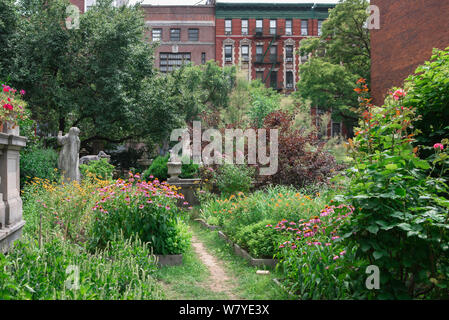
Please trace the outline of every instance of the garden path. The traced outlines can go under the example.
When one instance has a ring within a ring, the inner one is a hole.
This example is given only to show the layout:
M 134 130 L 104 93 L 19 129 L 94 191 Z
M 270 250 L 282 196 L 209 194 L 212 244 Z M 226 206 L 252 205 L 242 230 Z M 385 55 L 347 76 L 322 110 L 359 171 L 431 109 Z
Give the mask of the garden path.
M 226 294 L 230 299 L 235 300 L 240 299 L 231 292 L 236 288 L 231 282 L 231 278 L 227 274 L 225 270 L 222 267 L 217 259 L 207 251 L 203 243 L 194 235 L 192 237 L 192 246 L 195 252 L 203 263 L 210 271 L 210 277 L 208 282 L 208 286 L 212 292 L 222 292 Z

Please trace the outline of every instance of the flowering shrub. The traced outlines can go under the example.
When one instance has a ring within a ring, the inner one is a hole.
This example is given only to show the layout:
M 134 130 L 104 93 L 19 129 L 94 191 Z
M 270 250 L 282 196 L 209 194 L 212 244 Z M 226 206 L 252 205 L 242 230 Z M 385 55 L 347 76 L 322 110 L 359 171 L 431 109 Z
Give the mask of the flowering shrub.
M 449 232 L 448 216 L 449 202 L 447 198 L 449 190 L 445 180 L 441 177 L 447 170 L 449 164 L 445 146 L 449 141 L 445 140 L 433 146 L 414 147 L 415 135 L 414 123 L 418 119 L 414 108 L 403 106 L 402 101 L 407 93 L 400 89 L 393 91 L 382 108 L 374 107 L 367 98 L 360 96 L 361 106 L 364 110 L 354 141 L 349 140 L 349 150 L 355 162 L 353 167 L 348 170 L 347 174 L 351 181 L 345 196 L 336 198 L 351 203 L 356 209 L 344 235 L 358 245 L 357 256 L 380 268 L 381 285 L 380 290 L 372 291 L 377 297 L 383 299 L 401 298 L 448 297 L 447 288 L 449 284 Z M 421 149 L 434 149 L 432 158 L 424 160 L 417 156 Z M 358 280 L 361 284 L 365 276 L 362 271 Z
M 354 210 L 352 206 L 342 204 L 337 206 L 326 206 L 318 216 L 314 216 L 309 219 L 303 219 L 292 221 L 284 219 L 275 225 L 267 225 L 266 228 L 274 228 L 282 234 L 285 241 L 280 243 L 278 251 L 275 255 L 279 262 L 278 267 L 282 269 L 286 277 L 285 281 L 288 287 L 299 295 L 301 299 L 339 299 L 349 297 L 351 291 L 348 273 L 354 268 L 353 249 L 345 246 L 341 241 L 340 227 L 348 223 L 350 217 Z
M 128 181 L 119 179 L 114 183 L 97 190 L 100 198 L 92 208 L 93 214 L 93 221 L 90 233 L 90 245 L 94 248 L 105 247 L 115 234 L 123 233 L 126 239 L 137 235 L 142 241 L 150 243 L 156 254 L 176 254 L 183 253 L 190 245 L 188 232 L 180 219 L 181 213 L 176 204 L 177 199 L 182 199 L 184 195 L 176 193 L 176 188 L 156 179 L 148 182 L 141 181 L 138 174 L 134 175 L 130 173 Z
M 84 177 L 88 177 L 89 172 L 91 177 L 96 177 L 105 180 L 111 180 L 113 175 L 113 172 L 115 167 L 106 160 L 108 159 L 103 158 L 95 161 L 91 161 L 87 164 L 81 164 L 79 167 L 81 173 Z
M 28 117 L 25 107 L 26 103 L 22 100 L 22 96 L 25 95 L 25 91 L 21 89 L 18 94 L 17 90 L 5 84 L 2 84 L 0 90 L 0 122 L 12 122 L 15 126 L 20 121 L 24 120 Z
M 214 180 L 216 183 L 219 190 L 223 195 L 228 196 L 237 194 L 239 192 L 248 193 L 252 186 L 254 178 L 255 172 L 255 168 L 245 165 L 225 164 L 219 167 L 214 173 Z

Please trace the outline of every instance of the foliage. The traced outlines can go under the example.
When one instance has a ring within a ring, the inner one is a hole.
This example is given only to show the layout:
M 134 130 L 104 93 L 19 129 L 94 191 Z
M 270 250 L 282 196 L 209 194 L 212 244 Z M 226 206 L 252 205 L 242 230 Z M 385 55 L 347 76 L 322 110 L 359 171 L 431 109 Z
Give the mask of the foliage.
M 258 81 L 252 81 L 251 84 L 250 97 L 251 105 L 248 112 L 250 123 L 253 127 L 261 128 L 263 125 L 265 117 L 272 112 L 280 108 L 280 95 L 276 91 L 271 88 L 266 88 L 263 84 Z
M 31 183 L 33 178 L 47 179 L 52 182 L 59 180 L 59 173 L 57 172 L 57 168 L 58 154 L 52 149 L 41 148 L 40 144 L 29 148 L 21 152 L 20 161 L 20 180 L 22 188 L 26 184 Z
M 45 133 L 51 133 L 60 130 L 64 132 L 73 125 L 81 129 L 81 140 L 83 148 L 93 141 L 119 143 L 134 138 L 155 137 L 163 135 L 172 128 L 179 126 L 184 115 L 171 102 L 164 78 L 156 77 L 153 67 L 153 47 L 145 38 L 146 29 L 140 5 L 114 7 L 111 0 L 101 0 L 87 12 L 80 16 L 79 28 L 66 29 L 66 9 L 70 2 L 65 0 L 44 1 L 40 0 L 21 1 L 18 9 L 23 17 L 20 21 L 14 43 L 14 58 L 8 66 L 8 72 L 14 85 L 24 88 L 27 92 L 26 99 L 33 113 L 33 117 L 45 128 Z
M 273 224 L 273 220 L 264 220 L 259 222 L 242 227 L 236 234 L 234 239 L 238 243 L 242 244 L 244 248 L 248 250 L 252 257 L 257 258 L 271 258 L 273 257 L 280 242 L 281 237 L 275 230 L 265 227 L 269 224 Z
M 85 177 L 87 177 L 89 173 L 91 177 L 96 177 L 103 180 L 111 180 L 112 178 L 113 172 L 115 167 L 111 164 L 109 163 L 107 159 L 103 158 L 102 158 L 98 160 L 91 161 L 87 164 L 81 164 L 79 167 L 81 174 Z
M 246 165 L 224 164 L 217 169 L 214 173 L 214 180 L 217 185 L 219 190 L 223 195 L 228 196 L 239 192 L 248 193 L 252 185 L 254 178 L 255 172 L 254 168 Z
M 149 182 L 141 181 L 139 176 L 130 174 L 128 181 L 118 179 L 115 183 L 98 190 L 100 198 L 93 207 L 93 223 L 89 232 L 91 236 L 89 241 L 92 248 L 104 248 L 114 235 L 123 232 L 125 238 L 131 238 L 137 235 L 143 242 L 149 242 L 156 254 L 176 254 L 183 253 L 189 246 L 189 234 L 182 226 L 180 211 L 176 205 L 177 199 L 182 199 L 183 195 L 175 193 L 176 188 L 160 182 L 156 179 Z
M 358 263 L 354 258 L 354 248 L 345 246 L 340 237 L 340 228 L 348 222 L 350 216 L 355 208 L 345 205 L 326 206 L 319 215 L 306 219 L 290 221 L 284 219 L 274 226 L 268 224 L 267 228 L 279 230 L 285 241 L 280 243 L 275 257 L 280 261 L 277 267 L 282 269 L 286 277 L 285 281 L 289 288 L 298 294 L 302 300 L 309 299 L 343 299 L 351 297 L 351 286 L 349 274 L 353 273 Z
M 159 156 L 153 160 L 149 168 L 144 172 L 142 176 L 144 180 L 155 178 L 159 179 L 161 181 L 166 181 L 168 178 L 168 165 L 169 155 L 164 156 Z M 191 163 L 183 163 L 181 167 L 181 173 L 179 177 L 185 179 L 189 179 L 194 177 L 198 174 L 199 168 L 197 164 Z
M 438 298 L 447 297 L 447 287 L 449 283 L 448 209 L 449 205 L 447 198 L 449 190 L 445 180 L 441 177 L 448 168 L 447 140 L 434 146 L 434 155 L 425 161 L 417 156 L 419 149 L 413 147 L 415 133 L 414 124 L 417 119 L 416 109 L 402 106 L 405 92 L 400 89 L 395 91 L 382 108 L 373 106 L 361 95 L 361 106 L 366 109 L 361 120 L 354 141 L 350 141 L 350 151 L 355 161 L 354 166 L 348 170 L 347 174 L 351 179 L 347 192 L 340 200 L 351 202 L 356 209 L 346 232 L 346 237 L 359 245 L 357 256 L 367 260 L 380 267 L 381 288 L 373 293 L 379 299 Z M 433 147 L 422 146 L 421 149 L 428 149 Z M 441 169 L 436 171 L 434 167 L 438 165 Z
M 0 0 L 0 79 L 6 79 L 7 75 L 5 70 L 10 61 L 12 54 L 12 48 L 11 41 L 15 34 L 18 22 L 18 16 L 14 0 Z
M 364 0 L 346 0 L 338 3 L 334 9 L 329 10 L 329 18 L 322 24 L 322 35 L 318 38 L 314 38 L 302 40 L 300 50 L 302 55 L 312 54 L 312 58 L 300 67 L 300 80 L 298 84 L 298 92 L 303 101 L 310 100 L 316 106 L 326 110 L 332 110 L 335 120 L 342 120 L 349 129 L 356 123 L 357 118 L 355 112 L 358 105 L 357 96 L 353 94 L 355 80 L 361 77 L 370 79 L 370 30 L 364 27 L 369 15 L 366 11 L 370 1 Z
M 338 171 L 340 167 L 336 162 L 334 157 L 330 153 L 324 149 L 324 144 L 312 133 L 305 135 L 296 129 L 292 130 L 291 125 L 293 121 L 293 116 L 284 111 L 276 111 L 267 116 L 264 123 L 264 128 L 269 129 L 279 129 L 278 146 L 278 169 L 276 173 L 263 178 L 263 183 L 272 183 L 296 186 L 301 187 L 312 184 L 326 184 L 328 179 Z
M 0 299 L 78 299 L 82 300 L 105 299 L 160 299 L 164 295 L 153 276 L 156 269 L 155 259 L 147 245 L 137 240 L 128 240 L 118 237 L 114 241 L 110 242 L 104 251 L 90 254 L 82 247 L 57 239 L 45 243 L 43 247 L 39 248 L 35 240 L 28 236 L 16 243 L 7 256 L 0 253 L 0 292 Z M 78 289 L 68 287 L 67 279 L 71 283 L 68 271 L 70 266 L 75 267 L 79 272 L 79 285 Z
M 447 80 L 449 76 L 449 47 L 445 50 L 434 49 L 431 59 L 416 69 L 415 74 L 411 75 L 405 82 L 405 86 L 407 89 L 407 96 L 403 99 L 404 106 L 408 107 L 412 106 L 416 108 L 416 113 L 421 116 L 415 123 L 415 127 L 423 133 L 416 137 L 417 143 L 427 145 L 432 145 L 441 141 L 442 139 L 449 138 L 449 116 L 447 110 L 449 102 L 449 83 Z M 430 152 L 425 155 L 430 155 Z

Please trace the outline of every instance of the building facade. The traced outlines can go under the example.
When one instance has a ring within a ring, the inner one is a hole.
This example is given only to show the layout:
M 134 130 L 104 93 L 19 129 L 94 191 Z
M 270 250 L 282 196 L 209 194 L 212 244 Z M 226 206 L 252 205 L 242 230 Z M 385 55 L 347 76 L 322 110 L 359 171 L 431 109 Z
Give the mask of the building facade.
M 414 72 L 416 68 L 431 57 L 433 48 L 444 49 L 449 47 L 449 1 L 433 0 L 371 0 L 371 4 L 380 7 L 380 29 L 371 29 L 371 85 L 373 102 L 378 105 L 383 104 L 384 98 L 390 88 L 394 86 L 402 86 L 404 79 Z
M 215 9 L 213 5 L 181 6 L 162 6 L 142 5 L 145 15 L 146 24 L 150 27 L 150 41 L 158 44 L 155 54 L 155 66 L 162 72 L 168 72 L 185 64 L 192 63 L 196 65 L 203 64 L 207 61 L 215 59 Z
M 236 65 L 246 72 L 249 79 L 259 79 L 268 86 L 280 91 L 286 92 L 295 90 L 298 79 L 299 65 L 307 61 L 308 56 L 300 57 L 297 53 L 302 39 L 318 36 L 321 31 L 322 22 L 328 17 L 328 10 L 336 5 L 334 4 L 306 3 L 281 3 L 274 1 L 270 3 L 237 3 L 217 2 L 215 11 L 216 21 L 216 60 L 220 66 Z

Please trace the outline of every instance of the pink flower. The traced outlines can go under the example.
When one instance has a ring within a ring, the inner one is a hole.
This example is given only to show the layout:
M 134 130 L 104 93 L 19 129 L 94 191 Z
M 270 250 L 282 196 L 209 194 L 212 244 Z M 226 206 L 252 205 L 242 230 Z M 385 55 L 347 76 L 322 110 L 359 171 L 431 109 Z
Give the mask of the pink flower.
M 26 94 L 26 91 L 22 89 L 21 91 L 20 89 L 20 93 L 22 96 Z
M 438 149 L 443 150 L 444 148 L 443 144 L 439 143 L 437 143 L 433 145 L 434 149 Z
M 143 209 L 144 207 L 144 205 L 140 205 L 139 208 L 139 209 Z
M 397 90 L 393 93 L 393 97 L 396 101 L 400 99 L 401 97 L 405 97 L 406 93 L 403 89 L 399 89 Z
M 339 259 L 339 256 L 335 256 L 334 255 L 333 260 L 335 260 Z

